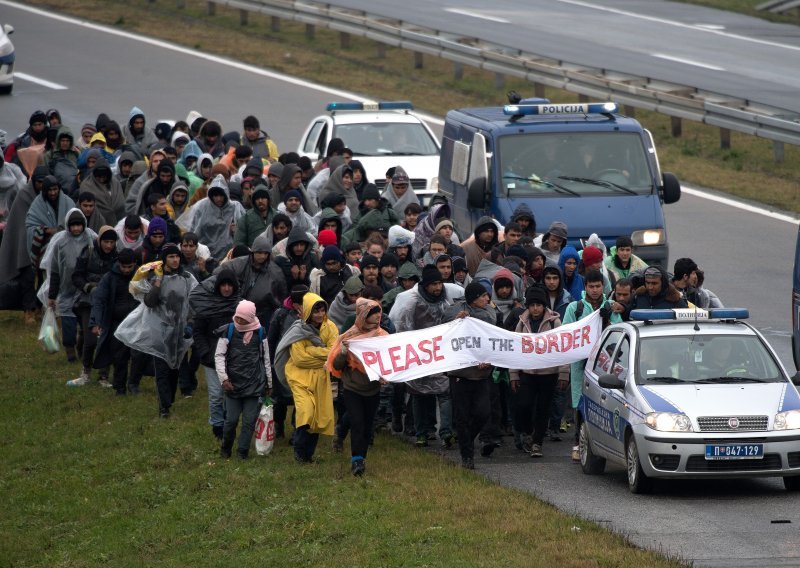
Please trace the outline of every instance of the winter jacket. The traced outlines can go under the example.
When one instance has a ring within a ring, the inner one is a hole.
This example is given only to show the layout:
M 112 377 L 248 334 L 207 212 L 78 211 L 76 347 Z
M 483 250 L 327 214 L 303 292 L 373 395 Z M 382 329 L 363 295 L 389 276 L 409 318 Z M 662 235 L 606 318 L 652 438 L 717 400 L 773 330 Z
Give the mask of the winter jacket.
M 92 299 L 98 285 L 105 274 L 109 272 L 116 262 L 117 256 L 116 247 L 108 255 L 101 250 L 99 236 L 94 242 L 83 249 L 77 261 L 72 277 L 73 285 L 81 292 L 75 306 L 83 307 L 92 305 Z
M 189 301 L 190 313 L 193 320 L 193 352 L 199 359 L 201 364 L 210 368 L 216 367 L 214 358 L 219 337 L 219 330 L 231 322 L 237 306 L 241 298 L 239 294 L 239 286 L 234 273 L 229 268 L 223 267 L 218 274 L 198 284 L 189 295 Z M 219 293 L 220 286 L 226 274 L 234 279 L 234 290 L 232 296 L 226 298 Z
M 517 333 L 540 333 L 553 330 L 561 325 L 561 321 L 558 313 L 552 310 L 546 308 L 537 330 L 531 329 L 530 311 L 526 309 L 520 314 L 514 331 Z M 520 373 L 532 375 L 550 375 L 558 373 L 560 380 L 569 380 L 570 365 L 560 365 L 562 366 L 537 369 L 509 369 L 509 372 L 511 380 L 519 380 Z
M 464 257 L 466 261 L 468 272 L 471 276 L 474 276 L 482 259 L 492 260 L 493 249 L 498 245 L 498 230 L 497 226 L 491 217 L 485 216 L 480 218 L 473 233 L 473 240 L 466 242 L 461 245 L 464 252 Z M 480 246 L 478 243 L 478 234 L 488 226 L 494 227 L 494 238 L 488 245 Z

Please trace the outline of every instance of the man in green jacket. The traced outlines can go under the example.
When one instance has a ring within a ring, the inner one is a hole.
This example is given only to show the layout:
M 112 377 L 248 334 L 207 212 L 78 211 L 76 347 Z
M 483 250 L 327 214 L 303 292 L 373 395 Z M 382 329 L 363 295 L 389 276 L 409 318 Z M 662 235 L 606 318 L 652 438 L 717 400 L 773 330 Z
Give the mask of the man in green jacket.
M 260 184 L 255 187 L 252 196 L 253 207 L 238 221 L 234 238 L 234 245 L 244 245 L 250 249 L 256 237 L 266 231 L 272 221 L 275 211 L 271 208 L 269 190 L 265 185 Z

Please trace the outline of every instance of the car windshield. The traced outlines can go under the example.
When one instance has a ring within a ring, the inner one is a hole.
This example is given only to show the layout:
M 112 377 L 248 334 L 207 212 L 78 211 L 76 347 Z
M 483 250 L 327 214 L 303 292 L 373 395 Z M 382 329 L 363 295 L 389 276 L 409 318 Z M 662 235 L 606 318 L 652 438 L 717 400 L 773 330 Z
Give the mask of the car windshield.
M 509 196 L 551 196 L 556 193 L 577 197 L 614 194 L 629 195 L 644 195 L 652 193 L 652 178 L 642 139 L 637 133 L 616 132 L 518 134 L 503 136 L 498 141 L 499 170 L 502 176 L 502 182 Z
M 336 126 L 334 136 L 342 139 L 353 152 L 354 157 L 385 156 L 397 155 L 402 156 L 425 156 L 438 155 L 439 152 L 435 141 L 423 125 L 412 123 L 379 123 L 341 124 Z
M 707 384 L 781 382 L 785 381 L 771 354 L 759 338 L 752 335 L 707 335 L 666 336 L 642 338 L 639 345 L 636 380 L 638 384 L 678 384 L 682 383 Z

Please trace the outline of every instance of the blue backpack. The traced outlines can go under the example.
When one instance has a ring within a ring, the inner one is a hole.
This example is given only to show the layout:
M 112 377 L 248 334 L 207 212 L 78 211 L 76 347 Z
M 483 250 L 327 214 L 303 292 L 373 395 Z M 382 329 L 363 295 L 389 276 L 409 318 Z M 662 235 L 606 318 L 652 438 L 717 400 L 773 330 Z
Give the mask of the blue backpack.
M 261 357 L 262 362 L 266 364 L 265 355 L 263 344 L 266 332 L 264 327 L 262 326 L 258 329 L 259 342 L 259 346 Z M 227 329 L 226 337 L 229 343 L 232 339 L 235 328 L 234 323 L 229 323 Z

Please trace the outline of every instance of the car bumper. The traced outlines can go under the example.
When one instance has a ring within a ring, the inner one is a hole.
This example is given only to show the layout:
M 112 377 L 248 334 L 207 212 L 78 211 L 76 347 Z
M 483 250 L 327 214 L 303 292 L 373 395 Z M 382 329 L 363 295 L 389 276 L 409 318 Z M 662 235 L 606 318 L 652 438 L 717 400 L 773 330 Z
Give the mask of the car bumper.
M 800 475 L 800 432 L 781 433 L 769 432 L 750 432 L 733 434 L 721 432 L 714 433 L 710 432 L 685 434 L 666 432 L 657 432 L 644 425 L 634 428 L 642 469 L 648 477 L 673 478 L 769 477 L 774 476 Z M 707 444 L 763 444 L 763 457 L 755 459 L 706 460 L 705 449 Z

